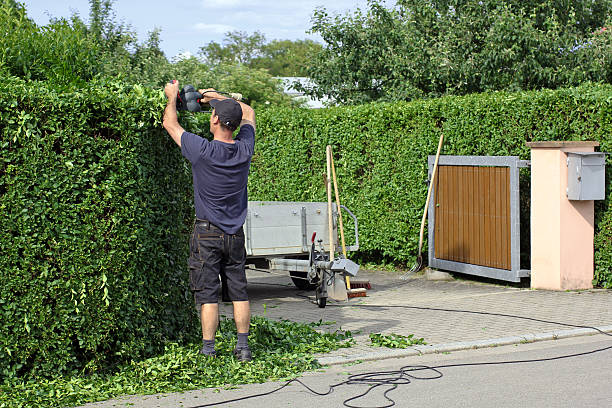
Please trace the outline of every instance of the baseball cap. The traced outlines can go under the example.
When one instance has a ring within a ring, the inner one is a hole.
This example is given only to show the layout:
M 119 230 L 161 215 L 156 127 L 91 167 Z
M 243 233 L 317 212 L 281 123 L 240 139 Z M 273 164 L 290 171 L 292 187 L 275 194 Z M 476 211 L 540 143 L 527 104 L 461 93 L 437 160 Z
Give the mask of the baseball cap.
M 211 106 L 215 109 L 215 114 L 220 118 L 220 122 L 232 130 L 234 130 L 240 125 L 243 115 L 242 109 L 239 103 L 233 99 L 214 99 L 209 102 Z

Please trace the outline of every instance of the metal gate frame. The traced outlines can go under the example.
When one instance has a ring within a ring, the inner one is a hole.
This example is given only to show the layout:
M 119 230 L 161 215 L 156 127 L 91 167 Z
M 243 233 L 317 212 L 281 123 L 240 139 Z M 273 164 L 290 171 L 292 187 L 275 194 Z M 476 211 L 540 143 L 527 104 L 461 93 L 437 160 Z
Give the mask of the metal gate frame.
M 521 278 L 530 276 L 530 270 L 520 269 L 520 225 L 519 180 L 519 168 L 529 167 L 529 161 L 521 160 L 515 156 L 439 156 L 438 166 L 471 166 L 510 167 L 510 208 L 511 266 L 510 270 L 501 269 L 435 258 L 435 189 L 433 189 L 428 209 L 428 251 L 429 267 L 491 278 L 505 281 L 520 282 Z M 428 156 L 428 179 L 430 183 L 434 182 L 431 177 L 436 156 Z

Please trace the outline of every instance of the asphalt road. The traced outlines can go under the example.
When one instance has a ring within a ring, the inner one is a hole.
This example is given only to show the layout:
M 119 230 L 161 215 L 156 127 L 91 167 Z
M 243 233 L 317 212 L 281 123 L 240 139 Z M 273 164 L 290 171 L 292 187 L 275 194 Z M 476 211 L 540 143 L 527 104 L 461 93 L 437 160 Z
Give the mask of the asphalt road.
M 394 390 L 392 385 L 380 384 L 364 396 L 347 402 L 352 407 L 385 407 L 394 402 L 396 407 L 496 407 L 612 407 L 612 337 L 599 335 L 560 340 L 456 352 L 448 354 L 430 355 L 361 363 L 348 366 L 336 366 L 303 376 L 300 380 L 319 393 L 329 392 L 329 385 L 345 382 L 350 379 L 371 379 L 374 385 L 384 380 L 400 382 Z M 229 400 L 272 391 L 284 383 L 246 385 L 234 390 L 202 390 L 176 394 L 126 398 L 89 406 L 174 407 L 193 407 L 214 403 L 221 407 L 342 407 L 344 401 L 366 392 L 372 385 L 355 383 L 336 386 L 329 395 L 317 396 L 296 382 L 273 394 L 230 403 Z M 589 352 L 604 348 L 608 350 L 574 357 L 535 362 L 477 365 L 483 363 L 544 359 L 573 354 Z M 404 371 L 414 377 L 400 376 L 402 367 L 422 365 L 439 367 L 436 372 L 431 370 Z M 367 373 L 386 372 L 373 376 Z M 471 364 L 471 366 L 455 366 L 459 364 Z

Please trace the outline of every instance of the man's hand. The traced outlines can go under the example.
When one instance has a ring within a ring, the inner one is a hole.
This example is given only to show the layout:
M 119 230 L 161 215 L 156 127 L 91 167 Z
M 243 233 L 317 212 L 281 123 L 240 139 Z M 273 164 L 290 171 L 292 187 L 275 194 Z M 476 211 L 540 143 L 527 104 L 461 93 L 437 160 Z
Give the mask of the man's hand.
M 164 89 L 165 94 L 169 101 L 174 100 L 176 99 L 179 92 L 179 84 L 178 80 L 174 80 L 168 83 L 167 83 Z
M 211 101 L 209 100 L 216 99 L 224 99 L 228 98 L 219 94 L 218 94 L 214 88 L 210 88 L 206 89 L 199 89 L 198 92 L 202 94 L 202 102 L 207 103 Z
M 164 112 L 163 121 L 163 126 L 179 147 L 181 146 L 181 137 L 184 131 L 178 122 L 176 107 L 176 103 L 179 87 L 179 83 L 176 79 L 168 83 L 167 83 L 164 89 L 168 102 Z
M 213 99 L 228 99 L 228 96 L 223 95 L 218 93 L 214 88 L 210 88 L 206 89 L 199 89 L 198 91 L 203 95 L 202 102 L 206 103 Z M 237 101 L 241 106 L 243 112 L 243 116 L 242 120 L 250 124 L 254 127 L 255 125 L 255 114 L 252 108 L 248 105 L 244 103 L 239 100 Z

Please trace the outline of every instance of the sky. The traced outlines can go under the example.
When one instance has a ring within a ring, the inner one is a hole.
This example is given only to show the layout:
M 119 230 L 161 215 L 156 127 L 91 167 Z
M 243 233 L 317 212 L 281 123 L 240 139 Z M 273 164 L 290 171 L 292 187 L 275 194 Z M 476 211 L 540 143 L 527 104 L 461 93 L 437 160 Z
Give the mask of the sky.
M 310 19 L 315 8 L 321 5 L 331 14 L 352 12 L 359 7 L 363 10 L 367 9 L 367 0 L 278 0 L 199 0 L 187 2 L 178 1 L 174 3 L 160 0 L 115 0 L 113 7 L 118 22 L 122 21 L 128 24 L 138 33 L 139 41 L 145 40 L 148 32 L 156 28 L 161 28 L 161 48 L 169 59 L 181 53 L 188 52 L 195 55 L 201 47 L 212 41 L 221 43 L 226 32 L 236 30 L 245 31 L 250 34 L 256 31 L 262 32 L 268 41 L 275 39 L 310 39 L 321 42 L 320 36 L 305 34 L 310 27 Z M 47 25 L 50 17 L 69 17 L 75 12 L 87 22 L 89 14 L 89 0 L 17 0 L 25 4 L 28 15 L 39 25 Z

